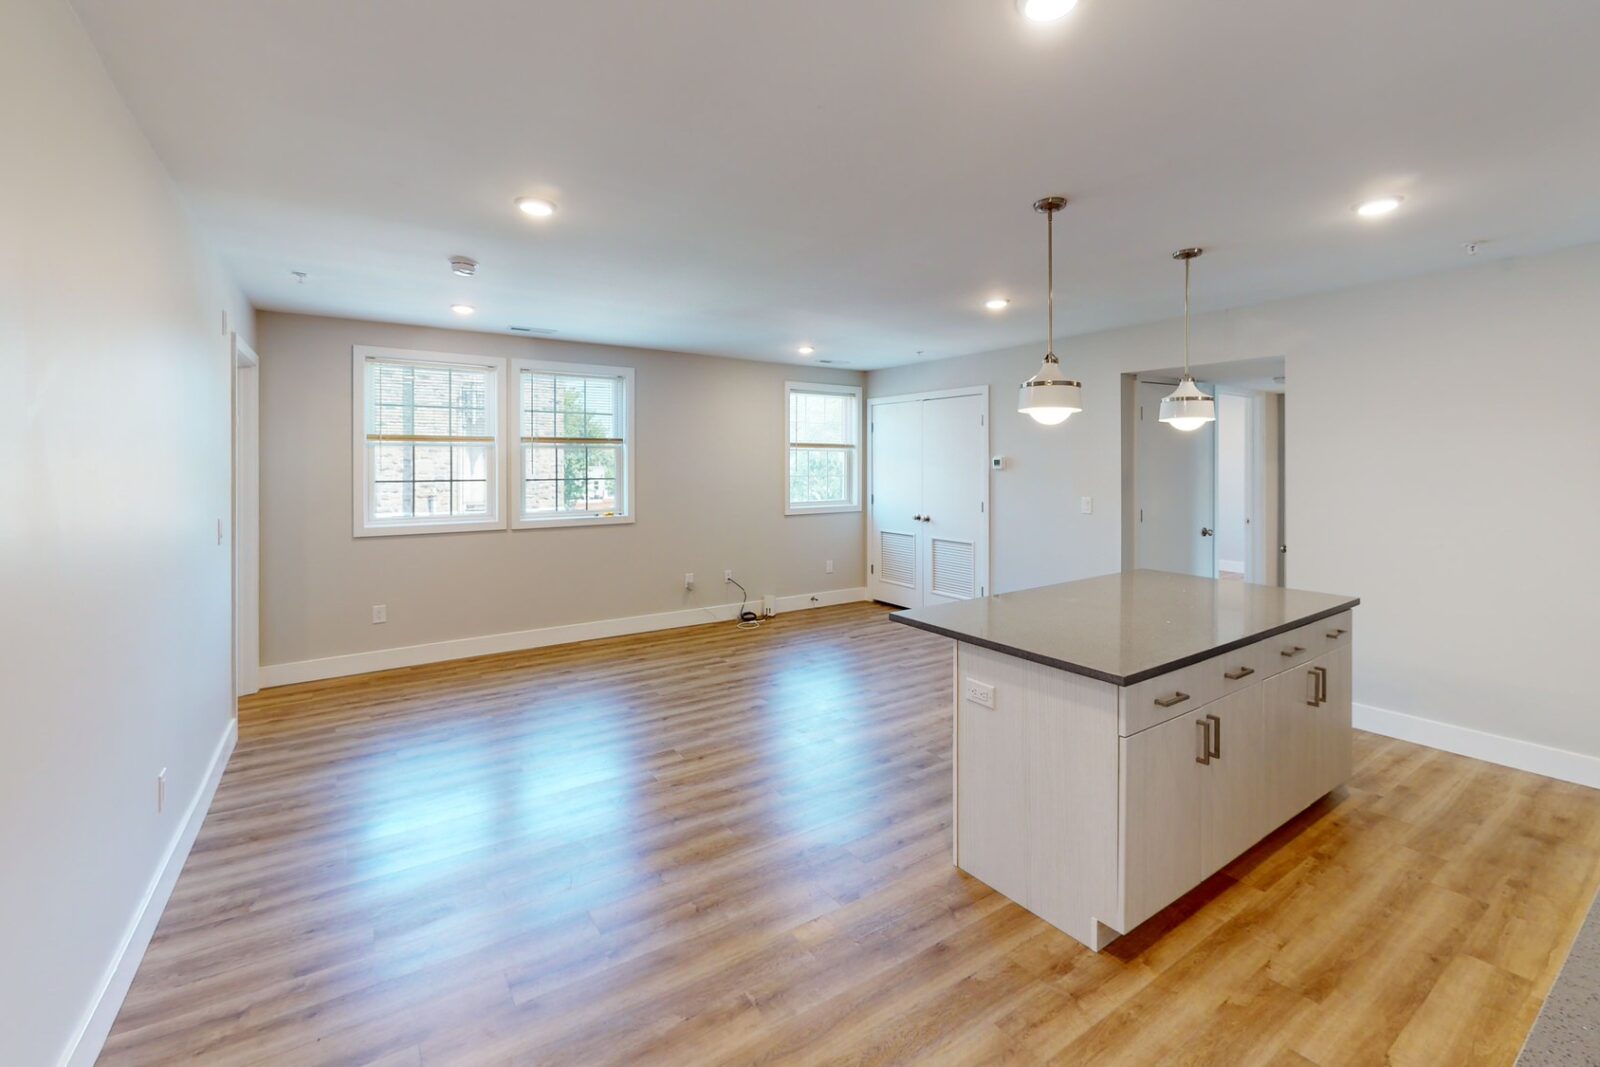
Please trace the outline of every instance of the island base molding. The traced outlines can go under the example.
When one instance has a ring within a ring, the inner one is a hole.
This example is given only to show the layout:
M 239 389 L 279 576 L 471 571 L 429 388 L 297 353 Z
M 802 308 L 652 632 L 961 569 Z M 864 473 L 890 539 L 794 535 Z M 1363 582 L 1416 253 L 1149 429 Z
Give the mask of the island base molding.
M 1125 687 L 964 642 L 956 642 L 954 739 L 955 817 L 955 865 L 1096 951 L 1166 907 L 1320 797 L 1349 780 L 1352 762 L 1351 710 L 1352 620 L 1348 611 Z

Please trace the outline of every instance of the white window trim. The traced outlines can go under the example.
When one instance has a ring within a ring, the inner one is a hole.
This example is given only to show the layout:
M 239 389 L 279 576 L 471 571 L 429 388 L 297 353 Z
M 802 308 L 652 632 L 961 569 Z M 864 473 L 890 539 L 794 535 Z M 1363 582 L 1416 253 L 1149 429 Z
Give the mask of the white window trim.
M 785 516 L 851 513 L 862 512 L 863 487 L 862 482 L 862 423 L 864 416 L 863 391 L 862 387 L 833 383 L 786 381 L 782 413 L 782 440 L 783 500 Z M 790 475 L 790 415 L 792 396 L 794 392 L 823 393 L 851 396 L 855 402 L 855 414 L 852 481 L 854 500 L 851 504 L 826 504 L 814 506 L 795 505 L 791 503 Z
M 507 383 L 506 360 L 502 358 L 357 345 L 352 347 L 352 354 L 353 536 L 358 537 L 417 535 L 505 530 L 507 526 L 505 432 L 503 414 Z M 487 368 L 494 373 L 497 390 L 502 397 L 495 437 L 495 469 L 488 480 L 497 502 L 495 517 L 478 520 L 466 520 L 453 516 L 438 520 L 427 519 L 372 523 L 367 519 L 367 495 L 369 487 L 364 396 L 366 385 L 365 369 L 369 358 L 397 360 Z
M 508 509 L 506 513 L 513 530 L 526 530 L 623 525 L 636 523 L 637 507 L 635 476 L 635 417 L 636 397 L 634 368 L 628 367 L 514 358 L 510 363 L 506 400 L 505 439 L 509 442 L 507 452 L 515 452 L 507 461 Z M 622 479 L 623 514 L 614 516 L 524 518 L 521 511 L 522 485 L 521 375 L 522 371 L 595 376 L 613 375 L 624 379 L 624 419 Z

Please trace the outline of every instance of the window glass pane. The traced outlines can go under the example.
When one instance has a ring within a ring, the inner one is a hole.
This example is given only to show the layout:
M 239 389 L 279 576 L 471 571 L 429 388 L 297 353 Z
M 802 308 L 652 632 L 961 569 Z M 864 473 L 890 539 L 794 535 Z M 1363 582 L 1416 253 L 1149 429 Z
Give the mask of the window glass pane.
M 373 517 L 380 519 L 392 519 L 405 517 L 408 513 L 407 504 L 409 497 L 409 485 L 392 481 L 374 484 L 372 500 Z
M 790 394 L 790 441 L 796 443 L 854 444 L 854 415 L 856 403 L 853 396 L 795 391 Z
M 480 481 L 458 481 L 452 483 L 453 496 L 452 513 L 460 515 L 474 515 L 481 516 L 487 514 L 487 483 Z
M 451 484 L 448 480 L 437 482 L 414 482 L 414 512 L 416 516 L 438 516 L 451 514 Z
M 451 476 L 451 447 L 447 445 L 419 445 L 414 446 L 414 477 L 420 481 L 449 480 Z
M 790 503 L 795 504 L 830 504 L 847 505 L 853 503 L 852 481 L 854 449 L 790 449 Z

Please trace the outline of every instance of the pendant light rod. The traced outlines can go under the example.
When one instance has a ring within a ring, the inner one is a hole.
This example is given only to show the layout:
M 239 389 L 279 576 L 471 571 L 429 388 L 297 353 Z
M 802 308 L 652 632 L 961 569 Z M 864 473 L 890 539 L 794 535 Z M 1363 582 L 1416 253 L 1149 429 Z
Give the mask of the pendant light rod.
M 1184 378 L 1190 377 L 1190 262 L 1204 253 L 1202 248 L 1192 247 L 1179 250 L 1173 253 L 1173 258 L 1181 260 L 1184 265 Z
M 1045 358 L 1046 362 L 1057 362 L 1057 358 L 1053 350 L 1054 335 L 1053 316 L 1053 221 L 1055 213 L 1062 209 L 1068 202 L 1066 197 L 1052 196 L 1035 201 L 1034 209 L 1047 215 L 1047 352 Z

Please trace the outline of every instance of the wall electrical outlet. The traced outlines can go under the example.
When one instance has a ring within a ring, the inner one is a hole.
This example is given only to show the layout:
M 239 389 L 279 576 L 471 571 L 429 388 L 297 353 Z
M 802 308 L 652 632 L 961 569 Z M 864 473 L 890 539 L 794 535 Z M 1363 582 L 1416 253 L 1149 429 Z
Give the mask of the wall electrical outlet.
M 1082 496 L 1080 499 L 1080 510 L 1082 514 L 1092 514 L 1093 510 L 1093 500 L 1091 496 Z
M 164 806 L 166 787 L 167 769 L 163 768 L 158 774 L 156 780 L 156 810 L 159 814 L 164 810 Z
M 371 612 L 371 620 L 373 624 L 382 624 L 387 622 L 387 609 L 385 604 L 372 605 Z
M 724 570 L 724 577 L 725 583 L 733 582 L 733 571 L 729 569 Z
M 685 572 L 684 577 L 684 588 L 687 590 L 693 590 L 695 578 L 693 572 Z
M 834 574 L 834 561 L 830 559 L 825 561 L 825 573 L 830 574 Z
M 965 697 L 969 702 L 990 708 L 994 708 L 994 686 L 968 678 L 964 682 L 963 692 Z

